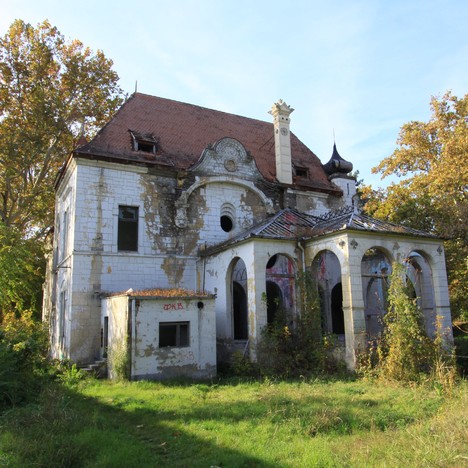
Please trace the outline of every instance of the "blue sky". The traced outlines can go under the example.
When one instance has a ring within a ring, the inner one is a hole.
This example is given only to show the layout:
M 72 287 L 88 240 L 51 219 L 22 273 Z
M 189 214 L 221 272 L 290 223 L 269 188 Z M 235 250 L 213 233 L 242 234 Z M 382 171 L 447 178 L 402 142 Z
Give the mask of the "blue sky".
M 433 1 L 367 0 L 288 1 L 240 0 L 135 0 L 131 1 L 83 0 L 79 2 L 64 0 L 0 0 L 0 35 L 4 35 L 13 20 L 18 18 L 35 25 L 46 18 L 69 39 L 76 38 L 94 50 L 101 49 L 111 59 L 121 79 L 120 84 L 127 93 L 133 92 L 137 80 L 138 91 L 268 121 L 271 105 L 280 98 L 296 109 L 291 116 L 291 130 L 325 162 L 331 157 L 334 134 L 339 152 L 357 168 L 365 182 L 376 187 L 388 184 L 369 170 L 395 149 L 400 126 L 411 120 L 429 120 L 429 99 L 450 90 L 458 97 L 468 93 L 468 2 L 464 0 Z

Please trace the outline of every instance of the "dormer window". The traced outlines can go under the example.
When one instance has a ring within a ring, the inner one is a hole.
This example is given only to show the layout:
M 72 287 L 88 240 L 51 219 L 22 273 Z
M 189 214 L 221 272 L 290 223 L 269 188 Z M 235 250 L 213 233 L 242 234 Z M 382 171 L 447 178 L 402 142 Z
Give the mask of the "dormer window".
M 304 178 L 308 178 L 308 169 L 303 167 L 295 167 L 295 173 L 296 177 Z
M 130 130 L 130 133 L 132 137 L 132 141 L 133 151 L 139 151 L 147 153 L 155 154 L 157 150 L 158 140 L 152 134 L 146 133 L 142 133 Z

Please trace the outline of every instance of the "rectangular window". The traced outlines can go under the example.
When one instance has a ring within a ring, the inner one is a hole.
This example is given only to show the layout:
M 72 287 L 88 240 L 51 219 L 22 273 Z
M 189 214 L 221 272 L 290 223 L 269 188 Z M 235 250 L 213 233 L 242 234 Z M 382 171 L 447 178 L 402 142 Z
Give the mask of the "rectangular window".
M 189 322 L 159 322 L 159 347 L 189 347 Z
M 296 175 L 297 177 L 306 178 L 308 177 L 308 170 L 305 168 L 300 167 L 296 167 Z
M 65 259 L 67 250 L 68 232 L 68 213 L 66 210 L 63 214 L 63 220 L 61 238 L 61 260 Z
M 119 206 L 118 231 L 118 251 L 138 251 L 138 207 L 124 206 Z

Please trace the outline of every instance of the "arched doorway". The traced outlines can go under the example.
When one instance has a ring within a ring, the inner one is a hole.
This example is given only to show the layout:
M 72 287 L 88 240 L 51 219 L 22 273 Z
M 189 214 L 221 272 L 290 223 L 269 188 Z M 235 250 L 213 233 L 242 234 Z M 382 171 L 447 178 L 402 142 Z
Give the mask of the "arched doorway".
M 435 309 L 435 304 L 433 286 L 432 270 L 428 261 L 422 253 L 416 251 L 412 251 L 406 260 L 406 270 L 407 288 L 409 293 L 416 301 L 423 314 L 426 332 L 431 336 L 435 334 L 437 325 L 436 323 L 437 319 Z
M 380 248 L 370 248 L 364 255 L 361 261 L 361 273 L 364 303 L 365 307 L 366 329 L 368 336 L 371 340 L 378 338 L 383 329 L 383 317 L 387 311 L 388 303 L 387 298 L 389 283 L 389 276 L 391 273 L 391 263 L 386 254 Z
M 232 332 L 231 337 L 235 340 L 247 340 L 249 332 L 248 325 L 248 304 L 247 281 L 247 275 L 245 263 L 242 259 L 236 258 L 232 264 L 231 277 L 230 281 L 232 321 L 231 319 Z
M 344 335 L 345 331 L 344 322 L 343 306 L 343 302 L 342 283 L 340 282 L 333 287 L 331 294 L 331 307 L 332 329 L 332 333 L 338 335 Z
M 243 286 L 237 281 L 233 281 L 232 295 L 233 297 L 233 326 L 234 340 L 248 340 L 248 328 L 247 305 L 247 295 L 245 290 Z
M 283 302 L 281 290 L 279 286 L 275 282 L 271 281 L 267 281 L 266 284 L 267 310 L 267 323 L 270 324 L 274 322 L 277 317 L 279 311 L 282 307 L 282 302 Z
M 267 313 L 267 323 L 270 324 L 278 317 L 278 313 L 281 312 L 285 318 L 292 315 L 295 307 L 295 268 L 293 263 L 289 257 L 283 254 L 275 254 L 270 257 L 266 265 L 266 291 Z
M 322 312 L 322 329 L 324 333 L 332 333 L 343 336 L 345 332 L 344 325 L 342 285 L 341 278 L 341 265 L 336 255 L 332 251 L 325 250 L 316 255 L 312 263 L 311 272 L 317 284 Z

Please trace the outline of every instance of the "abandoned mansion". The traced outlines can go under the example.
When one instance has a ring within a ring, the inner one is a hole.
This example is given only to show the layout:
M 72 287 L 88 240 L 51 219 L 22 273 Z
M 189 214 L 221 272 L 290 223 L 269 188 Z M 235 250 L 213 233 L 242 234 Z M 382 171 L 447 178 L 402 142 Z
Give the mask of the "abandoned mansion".
M 54 243 L 45 287 L 44 318 L 49 322 L 53 357 L 70 359 L 84 366 L 107 356 L 108 350 L 122 349 L 126 354 L 131 379 L 160 379 L 174 376 L 207 377 L 215 375 L 217 366 L 237 349 L 255 361 L 257 345 L 263 328 L 274 319 L 279 307 L 292 317 L 301 312 L 296 279 L 305 271 L 311 272 L 317 283 L 321 300 L 323 331 L 337 335 L 338 351 L 350 369 L 354 368 L 357 354 L 381 333 L 389 277 L 394 261 L 405 265 L 406 277 L 423 312 L 427 332 L 433 335 L 437 316 L 448 330 L 451 323 L 443 242 L 433 235 L 368 217 L 359 210 L 352 164 L 341 157 L 334 145 L 330 160 L 325 164 L 290 131 L 291 106 L 280 100 L 270 108 L 271 122 L 257 120 L 135 92 L 91 142 L 84 142 L 71 154 L 57 178 Z

